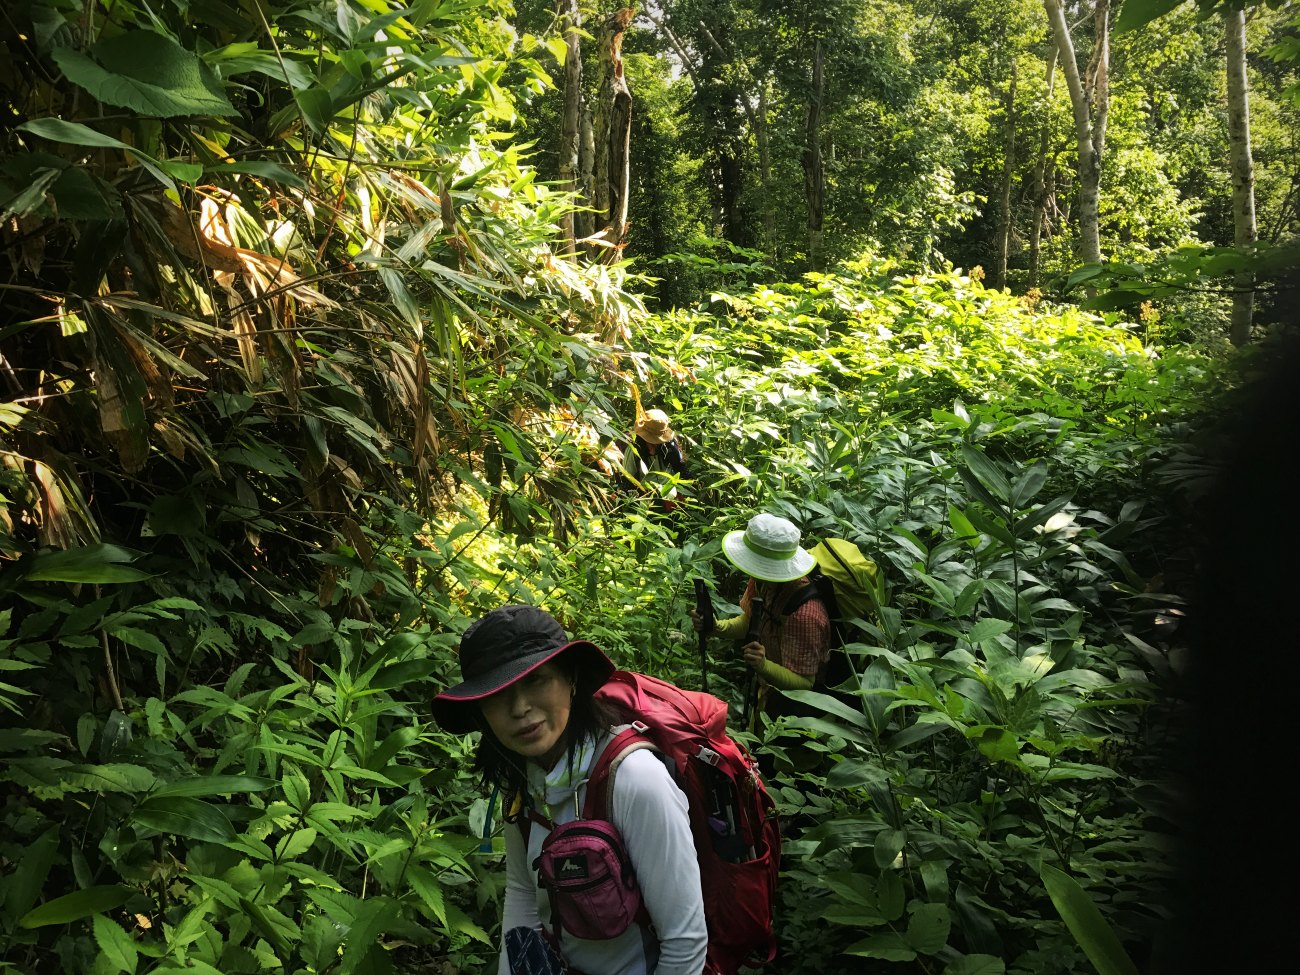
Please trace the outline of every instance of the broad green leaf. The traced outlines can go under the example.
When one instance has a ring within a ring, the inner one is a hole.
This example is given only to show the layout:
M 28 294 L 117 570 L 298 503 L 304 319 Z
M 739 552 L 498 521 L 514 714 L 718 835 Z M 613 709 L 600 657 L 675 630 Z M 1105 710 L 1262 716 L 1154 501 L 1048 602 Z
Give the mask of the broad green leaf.
M 1180 6 L 1188 0 L 1125 0 L 1114 26 L 1115 33 L 1135 30 L 1168 13 Z
M 876 865 L 881 869 L 885 870 L 891 867 L 905 846 L 906 840 L 906 832 L 898 829 L 883 829 L 877 836 L 874 848 L 874 857 Z
M 275 854 L 277 862 L 281 862 L 295 859 L 312 848 L 317 838 L 318 834 L 314 828 L 304 827 L 287 835 L 276 845 Z
M 958 959 L 947 966 L 943 971 L 943 975 L 1005 975 L 1005 964 L 1003 960 L 995 956 L 984 954 L 969 954 Z
M 338 975 L 351 975 L 356 972 L 368 953 L 373 949 L 379 936 L 384 933 L 399 915 L 396 904 L 387 897 L 374 897 L 364 901 L 357 912 L 347 936 L 343 953 L 338 966 Z
M 408 868 L 407 875 L 412 887 L 426 906 L 443 926 L 447 928 L 448 922 L 442 888 L 433 873 L 418 865 L 412 865 Z
M 206 842 L 225 842 L 235 839 L 235 833 L 228 819 L 217 807 L 196 798 L 184 796 L 165 796 L 145 800 L 131 814 L 132 821 L 162 833 L 178 835 Z
M 866 909 L 872 913 L 876 912 L 878 886 L 876 879 L 864 873 L 839 872 L 822 875 L 822 883 L 843 901 Z
M 168 655 L 165 645 L 152 633 L 135 627 L 123 626 L 114 627 L 108 631 L 110 636 L 124 643 L 151 654 L 164 657 Z
M 908 944 L 921 954 L 934 955 L 946 946 L 951 926 L 951 917 L 947 905 L 940 903 L 925 903 L 918 906 L 910 917 L 905 937 Z
M 100 41 L 83 54 L 71 48 L 56 48 L 51 55 L 67 77 L 104 104 L 127 108 L 146 116 L 161 118 L 196 115 L 232 116 L 238 113 L 221 90 L 220 83 L 203 61 L 170 38 L 149 30 L 128 30 Z
M 906 962 L 916 959 L 916 952 L 904 941 L 903 936 L 892 932 L 873 935 L 844 949 L 844 953 L 856 956 L 882 959 L 887 961 Z
M 949 523 L 958 536 L 962 538 L 971 548 L 978 548 L 980 541 L 980 533 L 964 512 L 953 505 L 948 505 L 948 512 Z
M 126 973 L 126 975 L 134 975 L 138 964 L 138 953 L 134 940 L 120 925 L 101 914 L 96 914 L 93 920 L 93 931 L 94 937 L 103 957 L 115 972 Z
M 1113 928 L 1109 925 L 1092 899 L 1072 877 L 1055 867 L 1044 863 L 1040 869 L 1040 875 L 1059 914 L 1100 975 L 1137 975 L 1138 970 L 1124 949 Z
M 313 87 L 294 92 L 294 98 L 309 128 L 318 135 L 324 134 L 334 114 L 333 102 L 329 92 L 320 87 Z
M 986 728 L 979 737 L 978 743 L 979 751 L 992 761 L 1014 761 L 1019 753 L 1019 742 L 1016 736 L 1008 730 L 999 728 Z
M 19 922 L 20 927 L 27 929 L 67 923 L 93 915 L 108 912 L 124 904 L 135 893 L 130 888 L 114 885 L 102 885 L 79 890 L 47 902 L 27 913 Z
M 984 642 L 1009 631 L 1014 626 L 1010 621 L 992 618 L 985 618 L 976 622 L 971 628 L 966 635 L 967 640 L 973 645 L 978 646 Z
M 895 921 L 903 915 L 906 899 L 906 892 L 899 872 L 891 869 L 887 869 L 879 875 L 877 890 L 877 904 L 880 914 L 888 921 Z
M 844 789 L 858 788 L 870 783 L 883 784 L 887 779 L 887 774 L 876 764 L 851 758 L 836 762 L 826 775 L 826 785 L 831 788 Z

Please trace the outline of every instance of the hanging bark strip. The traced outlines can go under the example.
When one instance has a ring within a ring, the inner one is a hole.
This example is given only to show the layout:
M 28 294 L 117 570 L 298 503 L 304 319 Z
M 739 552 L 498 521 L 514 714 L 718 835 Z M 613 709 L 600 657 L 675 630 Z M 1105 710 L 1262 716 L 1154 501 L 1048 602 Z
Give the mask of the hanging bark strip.
M 623 36 L 635 13 L 635 8 L 625 7 L 610 15 L 604 24 L 601 46 L 601 83 L 595 116 L 594 203 L 605 249 L 600 259 L 609 263 L 617 260 L 626 239 L 630 170 L 631 95 L 625 77 L 621 47 Z
M 1239 9 L 1224 11 L 1227 72 L 1228 116 L 1234 233 L 1234 245 L 1243 250 L 1249 250 L 1257 242 L 1257 227 L 1255 207 L 1253 159 L 1250 140 L 1249 95 L 1246 68 L 1246 37 L 1244 12 Z M 1234 345 L 1241 346 L 1249 341 L 1253 317 L 1254 297 L 1254 275 L 1247 270 L 1235 276 L 1229 337 Z

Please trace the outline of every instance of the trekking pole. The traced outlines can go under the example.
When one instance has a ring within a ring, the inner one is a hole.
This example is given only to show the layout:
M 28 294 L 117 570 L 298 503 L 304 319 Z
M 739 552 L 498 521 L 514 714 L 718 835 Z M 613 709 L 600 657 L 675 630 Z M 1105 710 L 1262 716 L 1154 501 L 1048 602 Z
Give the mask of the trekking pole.
M 703 578 L 696 578 L 694 582 L 696 603 L 696 609 L 702 623 L 699 634 L 699 651 L 700 657 L 702 690 L 708 693 L 708 675 L 707 638 L 714 631 L 715 620 L 713 607 Z
M 751 598 L 749 627 L 741 643 L 742 647 L 749 643 L 759 639 L 763 620 L 764 603 L 762 598 L 756 595 Z M 758 677 L 757 672 L 751 670 L 747 681 L 742 714 L 742 721 L 747 728 L 753 717 L 753 712 L 757 709 L 758 695 Z

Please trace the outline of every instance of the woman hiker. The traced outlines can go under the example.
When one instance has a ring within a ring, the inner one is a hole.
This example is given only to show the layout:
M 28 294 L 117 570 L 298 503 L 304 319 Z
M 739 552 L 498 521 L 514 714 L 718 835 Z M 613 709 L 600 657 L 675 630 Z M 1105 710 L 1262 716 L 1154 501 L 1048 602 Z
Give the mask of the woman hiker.
M 609 817 L 620 834 L 638 883 L 649 924 L 633 923 L 619 935 L 605 940 L 585 940 L 554 926 L 547 891 L 540 884 L 536 865 L 549 829 L 576 819 L 585 799 L 585 783 L 594 762 L 613 737 L 616 719 L 592 696 L 616 669 L 606 655 L 590 641 L 569 640 L 560 624 L 546 612 L 530 606 L 512 605 L 493 610 L 464 631 L 459 652 L 462 682 L 437 695 L 432 704 L 435 721 L 454 733 L 482 732 L 475 763 L 487 783 L 500 789 L 511 820 L 530 819 L 529 825 L 506 828 L 506 882 L 499 975 L 562 971 L 554 957 L 556 950 L 569 971 L 593 975 L 700 975 L 705 965 L 707 934 L 698 866 L 689 823 L 687 798 L 655 754 L 646 748 L 629 754 L 614 777 Z
M 750 577 L 740 603 L 742 615 L 716 623 L 712 634 L 744 642 L 741 648 L 746 664 L 753 670 L 757 683 L 757 701 L 747 714 L 751 730 L 757 729 L 756 716 L 759 711 L 774 715 L 785 704 L 782 696 L 769 694 L 771 687 L 787 690 L 809 690 L 816 686 L 832 650 L 832 624 L 828 611 L 819 598 L 801 599 L 816 561 L 811 554 L 800 548 L 801 533 L 790 520 L 764 513 L 752 517 L 745 530 L 730 531 L 723 539 L 723 551 L 731 563 Z M 694 607 L 690 612 L 695 631 L 700 632 L 704 624 Z M 752 620 L 757 607 L 759 620 Z

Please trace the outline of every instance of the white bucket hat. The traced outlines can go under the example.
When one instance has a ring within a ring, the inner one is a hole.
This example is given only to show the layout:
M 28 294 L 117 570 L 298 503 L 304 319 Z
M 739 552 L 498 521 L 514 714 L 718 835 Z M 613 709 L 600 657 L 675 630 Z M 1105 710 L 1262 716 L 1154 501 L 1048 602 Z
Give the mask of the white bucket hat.
M 723 550 L 728 559 L 743 572 L 759 580 L 771 582 L 787 582 L 799 579 L 808 573 L 816 563 L 813 556 L 799 547 L 801 535 L 797 527 L 789 520 L 764 513 L 752 517 L 744 531 L 732 531 L 723 538 Z

